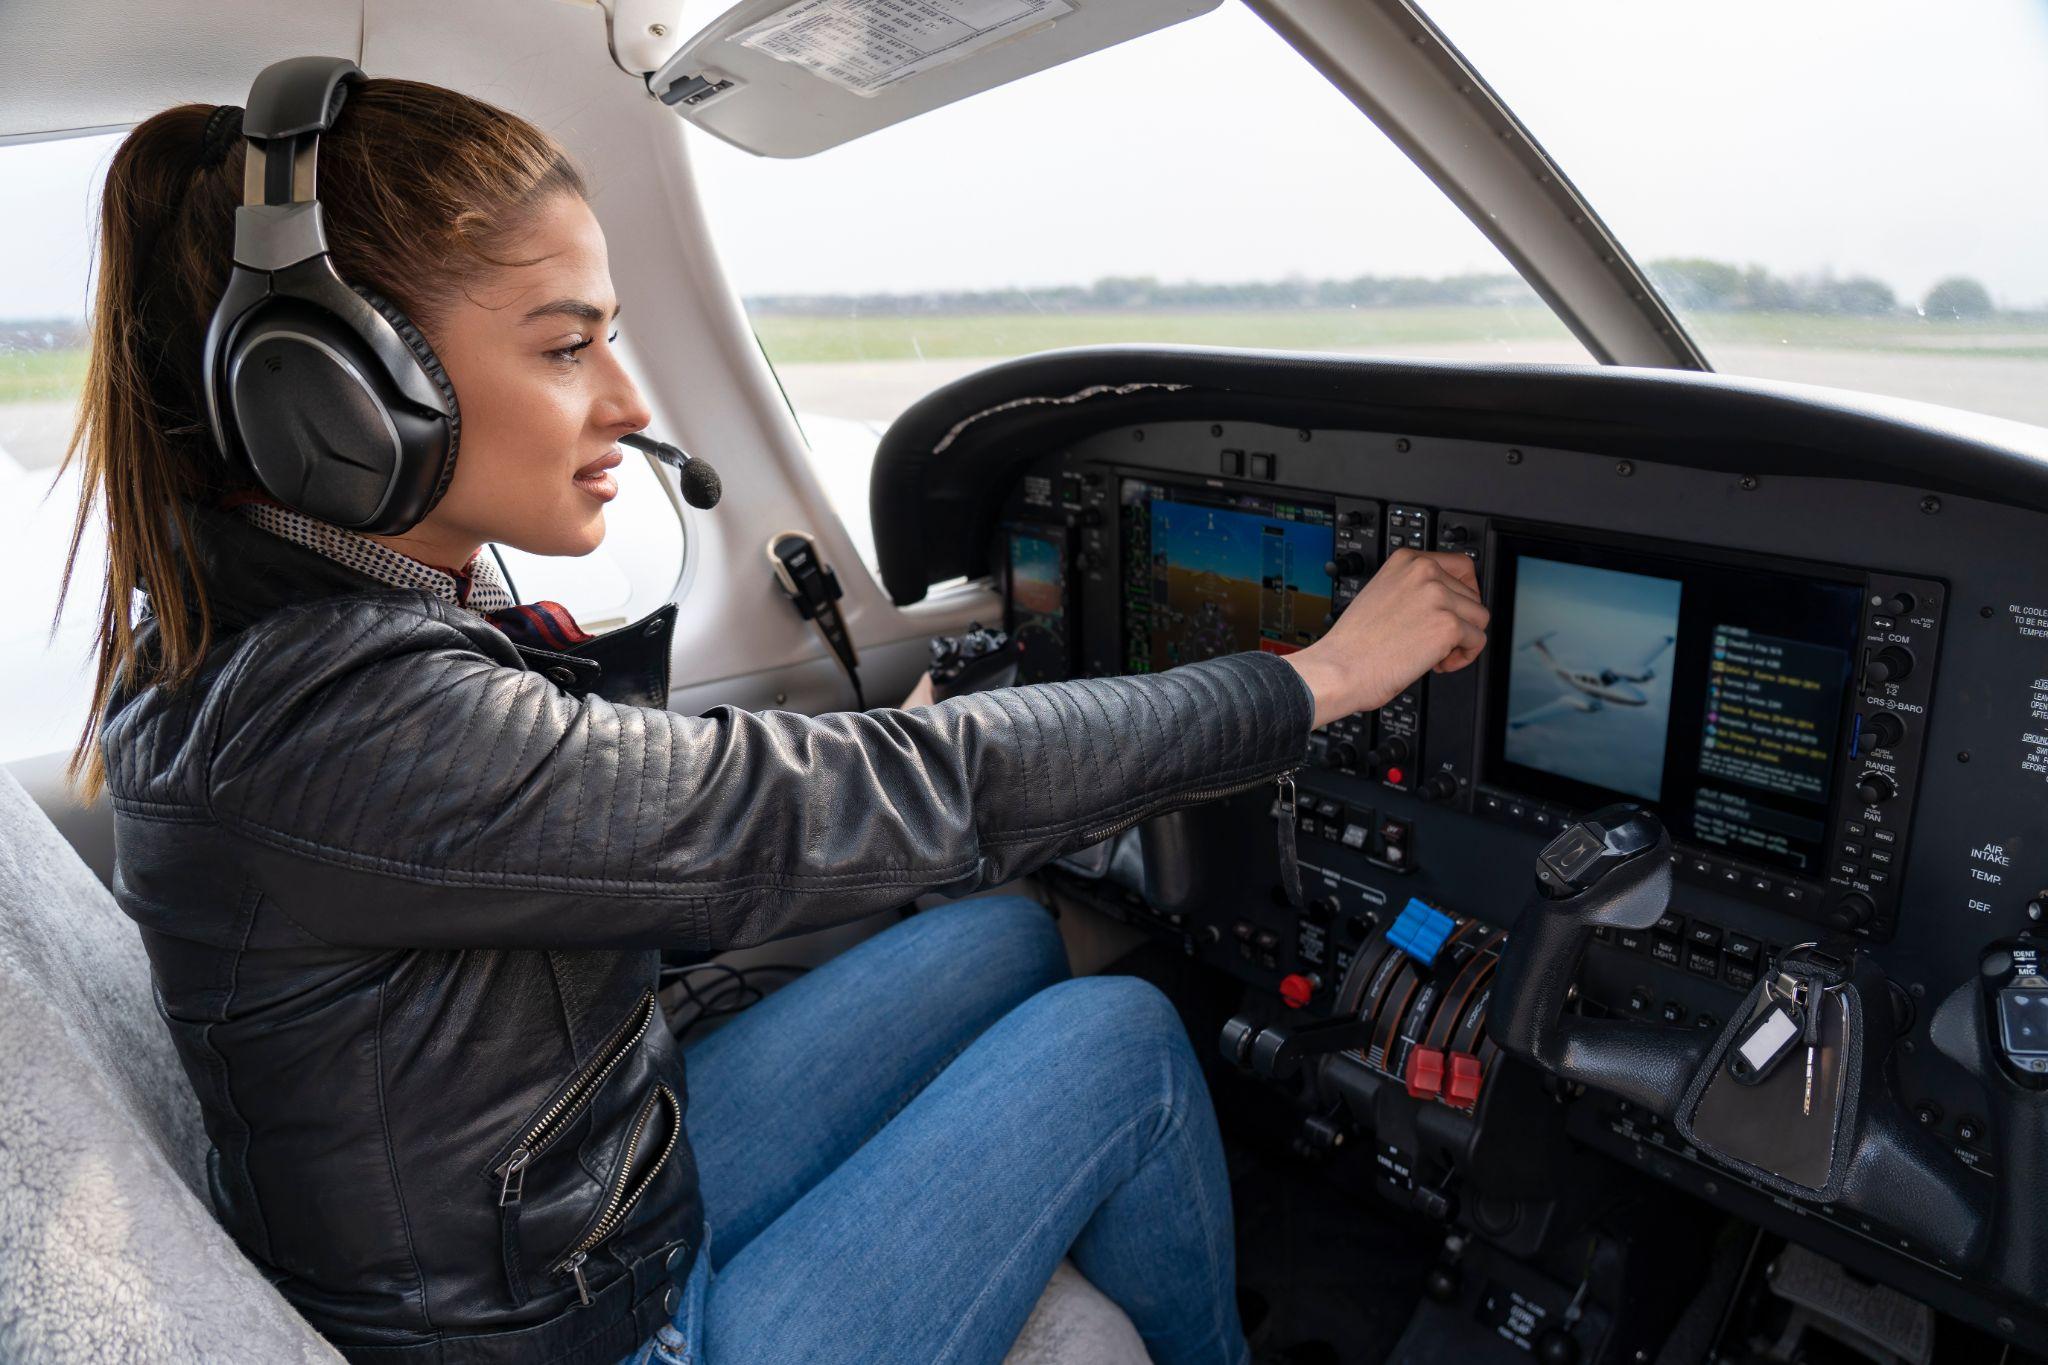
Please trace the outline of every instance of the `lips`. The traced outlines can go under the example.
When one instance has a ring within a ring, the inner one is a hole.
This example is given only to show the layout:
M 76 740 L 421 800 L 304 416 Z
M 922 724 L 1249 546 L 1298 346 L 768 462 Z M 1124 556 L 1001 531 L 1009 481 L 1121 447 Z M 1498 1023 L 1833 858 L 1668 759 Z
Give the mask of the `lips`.
M 623 462 L 623 453 L 614 447 L 602 456 L 577 470 L 574 477 L 580 480 L 596 479 Z

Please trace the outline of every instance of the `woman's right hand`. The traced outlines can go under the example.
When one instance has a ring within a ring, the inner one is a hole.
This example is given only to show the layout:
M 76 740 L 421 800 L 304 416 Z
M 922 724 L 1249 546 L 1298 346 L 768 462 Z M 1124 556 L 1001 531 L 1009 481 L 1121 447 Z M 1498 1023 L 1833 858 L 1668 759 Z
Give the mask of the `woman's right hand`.
M 1425 672 L 1453 672 L 1468 665 L 1484 648 L 1489 611 L 1482 603 L 1474 564 L 1464 553 L 1426 552 L 1404 547 L 1393 552 L 1320 640 L 1285 657 L 1305 679 L 1315 696 L 1314 728 L 1357 711 L 1375 710 L 1392 700 Z

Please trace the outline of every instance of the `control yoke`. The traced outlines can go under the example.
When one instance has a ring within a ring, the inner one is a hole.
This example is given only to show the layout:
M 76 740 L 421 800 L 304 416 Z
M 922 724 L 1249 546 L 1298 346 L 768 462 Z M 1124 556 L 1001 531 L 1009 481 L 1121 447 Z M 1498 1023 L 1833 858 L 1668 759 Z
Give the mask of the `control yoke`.
M 1566 829 L 1539 853 L 1535 896 L 1507 938 L 1498 968 L 1489 1031 L 1502 1049 L 1564 1080 L 1599 1088 L 1671 1121 L 1706 1081 L 1701 1068 L 1723 1057 L 1714 1035 L 1647 1021 L 1592 1018 L 1566 1013 L 1580 959 L 1597 928 L 1647 931 L 1664 916 L 1671 890 L 1670 838 L 1658 820 L 1642 809 L 1623 804 L 1605 807 Z M 1827 1200 L 1906 1236 L 1923 1251 L 1958 1267 L 1983 1260 L 1990 1218 L 1986 1180 L 1962 1170 L 1952 1155 L 1910 1118 L 1892 1094 L 1884 1064 L 1895 1032 L 1889 1013 L 1890 987 L 1881 972 L 1866 959 L 1840 975 L 1836 1008 L 1853 1013 L 1857 1044 L 1845 1088 L 1855 1098 L 1844 1119 L 1849 1148 Z M 1781 1192 L 1798 1192 L 1759 1162 L 1748 1168 Z M 1734 1100 L 1739 1129 L 1749 1100 L 1746 1092 Z M 1866 1026 L 1861 1014 L 1868 1005 L 1883 1014 Z
M 1670 836 L 1646 810 L 1613 804 L 1564 829 L 1539 855 L 1536 876 L 1538 896 L 1515 924 L 1502 953 L 1488 1030 L 1502 1049 L 1560 1077 L 1614 1093 L 1666 1118 L 1672 1114 L 1713 1039 L 1696 1031 L 1565 1014 L 1581 957 L 1597 928 L 1647 931 L 1665 915 L 1671 890 Z

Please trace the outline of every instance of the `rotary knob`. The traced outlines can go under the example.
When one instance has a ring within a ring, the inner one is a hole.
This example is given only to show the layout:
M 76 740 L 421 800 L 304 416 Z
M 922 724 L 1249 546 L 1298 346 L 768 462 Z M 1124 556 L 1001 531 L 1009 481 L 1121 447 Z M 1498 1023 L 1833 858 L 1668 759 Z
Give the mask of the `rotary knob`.
M 1344 551 L 1337 554 L 1323 565 L 1326 575 L 1333 579 L 1360 576 L 1366 568 L 1364 557 L 1355 551 Z
M 1857 738 L 1855 751 L 1859 756 L 1878 748 L 1893 749 L 1904 739 L 1905 725 L 1890 711 L 1878 711 L 1861 717 L 1861 725 Z
M 1902 680 L 1910 674 L 1915 662 L 1911 653 L 1900 646 L 1886 646 L 1868 659 L 1865 666 L 1865 678 L 1867 685 L 1875 686 Z
M 1844 895 L 1827 916 L 1831 927 L 1847 932 L 1854 932 L 1865 928 L 1875 916 L 1875 904 L 1869 897 L 1859 892 L 1849 892 Z
M 1856 788 L 1857 797 L 1867 805 L 1877 805 L 1889 799 L 1896 794 L 1896 786 L 1888 776 L 1880 772 L 1866 771 L 1859 779 Z

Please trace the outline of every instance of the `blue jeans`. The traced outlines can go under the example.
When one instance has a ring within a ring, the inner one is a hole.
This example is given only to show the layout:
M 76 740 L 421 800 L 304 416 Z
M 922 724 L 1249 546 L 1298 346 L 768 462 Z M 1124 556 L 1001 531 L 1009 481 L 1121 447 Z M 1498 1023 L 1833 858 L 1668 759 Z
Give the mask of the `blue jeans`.
M 1227 1178 L 1211 1100 L 1178 1015 L 1156 988 L 1127 976 L 1069 979 L 1063 946 L 1047 912 L 1024 898 L 994 897 L 954 903 L 902 921 L 786 986 L 687 1050 L 690 1137 L 700 1166 L 708 1238 L 675 1316 L 626 1362 L 828 1365 L 832 1362 L 1001 1362 L 1063 1255 L 1129 1315 L 1157 1365 L 1246 1365 L 1249 1355 L 1236 1311 L 1233 1233 Z

